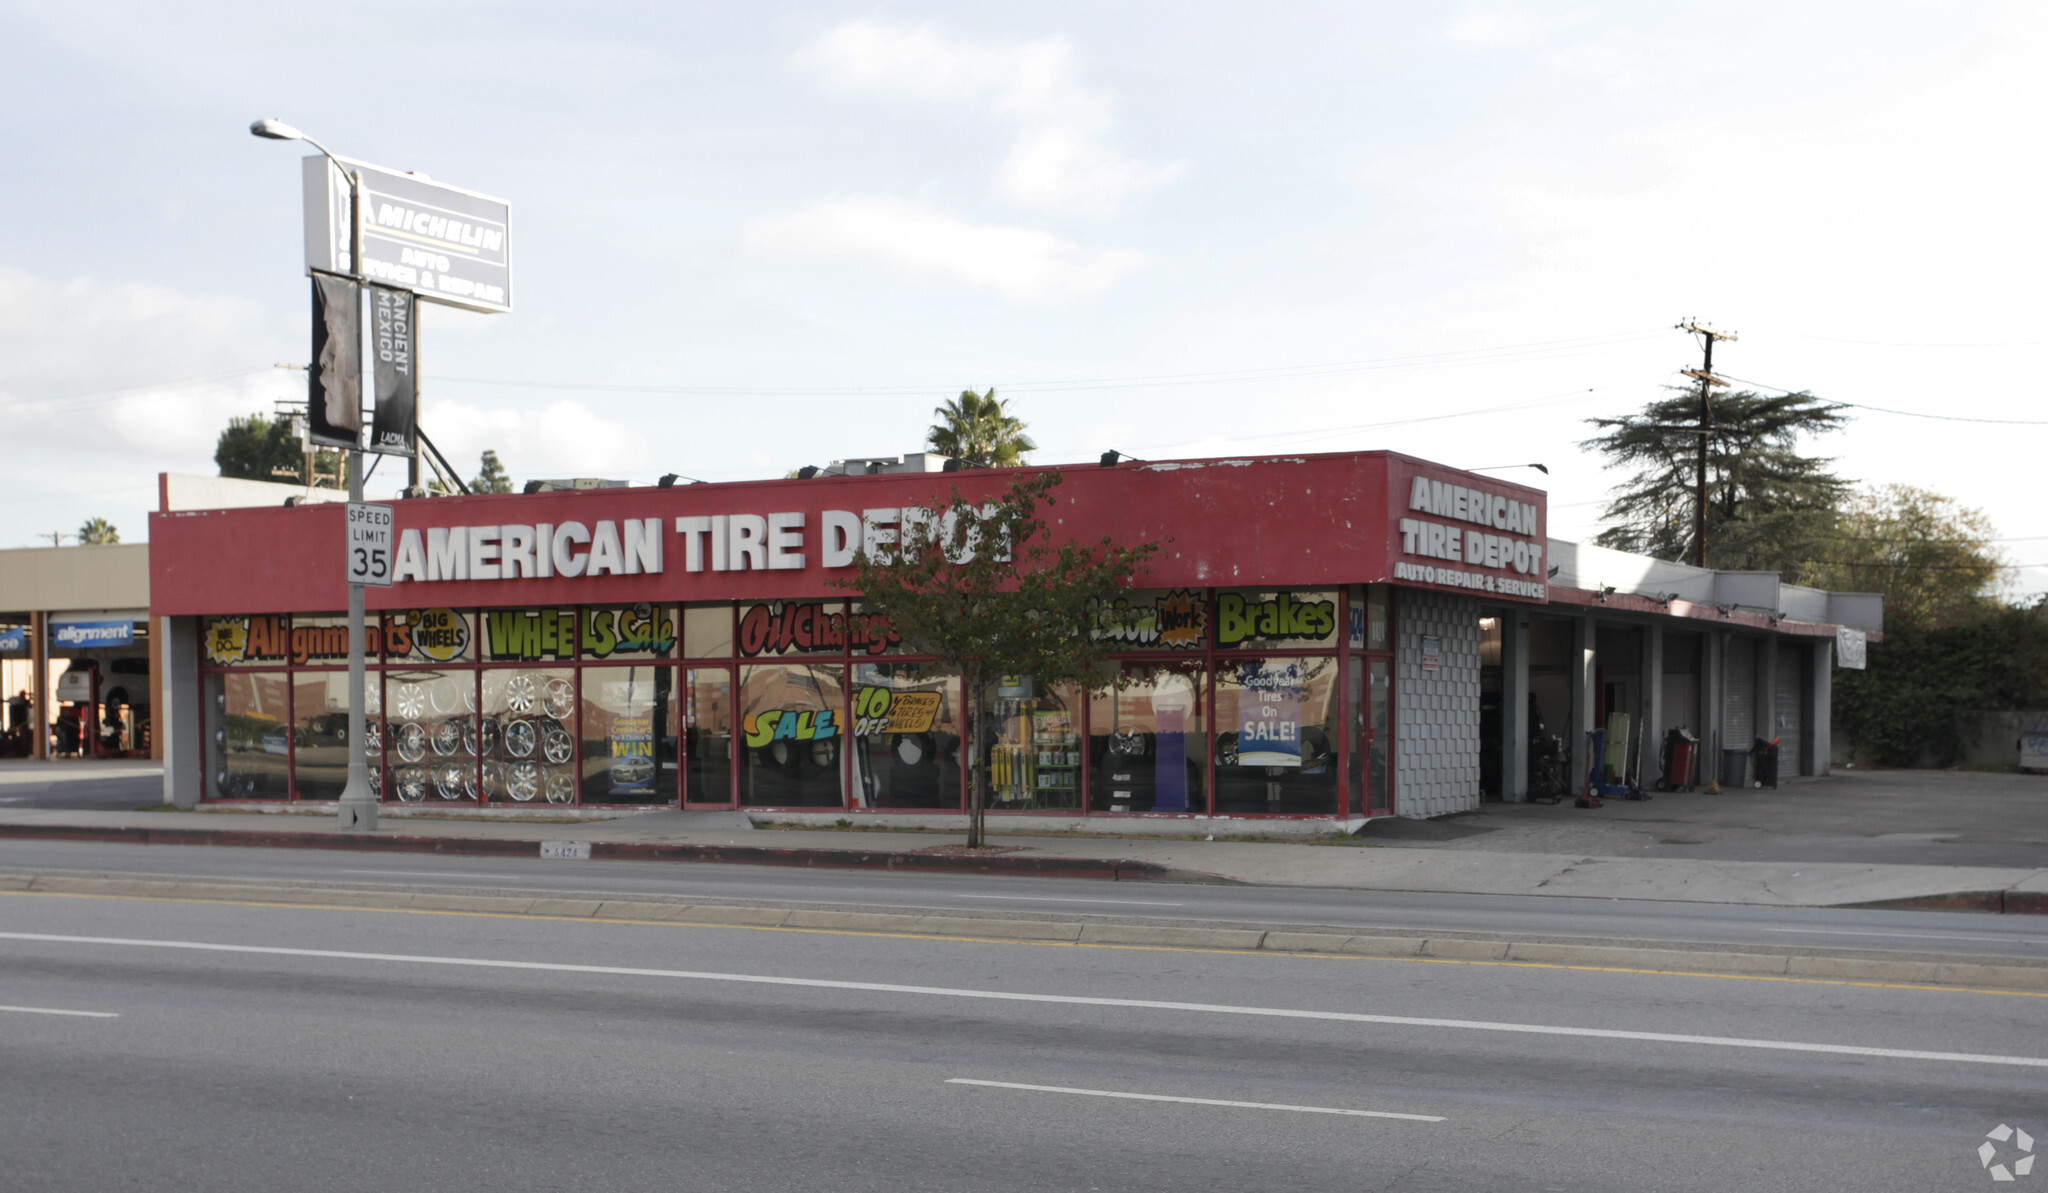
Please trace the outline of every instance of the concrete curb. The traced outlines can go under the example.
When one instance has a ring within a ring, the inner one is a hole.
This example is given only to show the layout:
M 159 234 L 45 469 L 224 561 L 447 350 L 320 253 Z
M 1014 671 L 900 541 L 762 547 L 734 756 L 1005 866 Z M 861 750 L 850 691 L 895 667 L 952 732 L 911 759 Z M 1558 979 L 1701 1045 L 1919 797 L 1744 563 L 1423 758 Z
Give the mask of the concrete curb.
M 1927 910 L 1981 912 L 1996 914 L 2048 915 L 2048 891 L 1982 890 L 1837 905 L 1846 908 L 1884 910 Z
M 1159 925 L 906 912 L 846 911 L 548 896 L 488 895 L 285 886 L 167 878 L 122 878 L 0 873 L 0 891 L 447 912 L 864 933 L 979 940 L 1483 962 L 1682 973 L 2048 992 L 2048 961 L 1979 956 L 1836 956 L 1710 948 L 1357 934 L 1340 928 L 1293 927 L 1285 930 L 1238 926 Z
M 592 858 L 603 860 L 646 860 L 943 873 L 966 873 L 1096 879 L 1113 881 L 1230 884 L 1236 881 L 1216 875 L 1127 859 L 998 854 L 982 857 L 879 850 L 598 841 L 590 843 Z M 464 855 L 533 857 L 541 838 L 490 838 L 384 834 L 126 826 L 0 824 L 0 838 L 271 848 L 294 848 Z

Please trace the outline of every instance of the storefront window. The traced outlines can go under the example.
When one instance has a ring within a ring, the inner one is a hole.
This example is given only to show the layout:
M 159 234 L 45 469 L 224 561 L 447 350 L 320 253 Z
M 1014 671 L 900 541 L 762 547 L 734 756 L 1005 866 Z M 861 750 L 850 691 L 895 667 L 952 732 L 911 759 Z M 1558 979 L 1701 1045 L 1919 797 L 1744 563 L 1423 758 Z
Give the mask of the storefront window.
M 473 661 L 477 656 L 476 636 L 469 612 L 449 608 L 428 608 L 385 613 L 383 617 L 383 642 L 387 662 L 428 666 Z
M 665 666 L 586 668 L 582 675 L 582 798 L 585 803 L 632 804 L 664 804 L 676 801 L 674 735 L 656 731 L 669 725 L 673 669 Z
M 1206 812 L 1203 697 L 1206 677 L 1200 664 L 1173 664 L 1127 661 L 1120 665 L 1131 682 L 1123 689 L 1112 689 L 1090 700 L 1090 810 L 1101 812 Z
M 744 756 L 740 801 L 748 807 L 840 807 L 846 804 L 841 765 L 843 743 L 844 667 L 837 665 L 788 663 L 746 666 L 741 669 L 740 726 Z
M 853 674 L 854 803 L 856 807 L 957 809 L 961 803 L 960 741 L 960 684 L 953 668 L 931 663 L 855 663 Z
M 439 801 L 476 801 L 479 797 L 478 759 L 489 744 L 490 727 L 479 727 L 476 671 L 405 669 L 386 674 L 387 716 L 383 742 L 390 795 L 403 802 L 419 803 L 432 798 Z
M 1113 650 L 1200 651 L 1208 646 L 1208 600 L 1203 589 L 1137 591 L 1096 607 L 1091 635 Z
M 672 657 L 677 643 L 676 611 L 673 606 L 642 604 L 628 606 L 586 608 L 582 614 L 580 644 L 582 657 L 588 660 L 657 659 Z
M 728 658 L 733 652 L 733 630 L 734 610 L 731 604 L 722 602 L 714 605 L 685 607 L 682 611 L 683 625 L 683 655 L 690 658 Z
M 732 676 L 728 668 L 692 668 L 684 670 L 683 697 L 677 708 L 685 771 L 685 797 L 690 804 L 730 806 L 732 801 Z
M 1081 810 L 1080 692 L 1074 685 L 1041 686 L 1030 676 L 1000 676 L 985 703 L 990 722 L 991 810 Z
M 1221 650 L 1284 649 L 1335 647 L 1337 640 L 1337 594 L 1333 591 L 1222 589 L 1216 595 L 1216 646 Z
M 482 704 L 484 731 L 493 749 L 485 753 L 484 784 L 489 798 L 524 802 L 573 803 L 576 798 L 576 702 L 573 669 L 565 668 L 487 669 L 482 678 Z
M 1218 814 L 1272 813 L 1332 815 L 1338 811 L 1334 724 L 1337 660 L 1329 657 L 1296 657 L 1232 661 L 1219 664 L 1216 689 L 1216 810 Z
M 347 671 L 297 673 L 293 678 L 294 774 L 294 798 L 305 800 L 338 799 L 346 784 L 349 760 L 348 734 L 349 712 Z M 379 677 L 373 674 L 366 677 L 366 707 L 374 704 L 367 696 Z M 373 713 L 367 719 L 367 726 L 376 724 Z
M 1391 649 L 1391 637 L 1389 621 L 1390 589 L 1387 585 L 1353 585 L 1349 591 L 1350 616 L 1349 645 L 1354 649 L 1379 651 Z
M 209 786 L 215 799 L 284 799 L 288 796 L 287 773 L 290 744 L 286 676 L 280 672 L 244 673 L 213 673 L 205 676 Z

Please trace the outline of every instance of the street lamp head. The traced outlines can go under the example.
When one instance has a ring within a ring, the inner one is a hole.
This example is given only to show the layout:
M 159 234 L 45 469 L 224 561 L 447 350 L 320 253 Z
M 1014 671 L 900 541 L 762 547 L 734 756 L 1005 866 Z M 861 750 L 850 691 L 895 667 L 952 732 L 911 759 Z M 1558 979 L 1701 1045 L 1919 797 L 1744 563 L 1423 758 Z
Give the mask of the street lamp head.
M 266 118 L 252 123 L 250 127 L 251 134 L 260 138 L 289 141 L 303 139 L 304 135 L 300 130 L 274 118 Z

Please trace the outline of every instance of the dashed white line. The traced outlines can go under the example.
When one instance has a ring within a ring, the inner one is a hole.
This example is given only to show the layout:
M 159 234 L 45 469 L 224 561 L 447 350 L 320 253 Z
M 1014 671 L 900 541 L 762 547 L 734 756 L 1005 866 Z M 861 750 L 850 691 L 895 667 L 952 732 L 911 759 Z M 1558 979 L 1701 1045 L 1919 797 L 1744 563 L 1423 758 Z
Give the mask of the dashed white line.
M 0 1012 L 95 1018 L 117 1018 L 121 1016 L 117 1013 L 63 1009 L 0 1005 Z
M 0 939 L 25 941 L 504 970 L 663 978 L 696 981 L 1090 1007 L 1177 1011 L 1194 1013 L 1646 1042 L 1888 1059 L 1939 1061 L 2048 1069 L 2048 1058 L 1953 1052 L 1582 1027 L 1140 999 L 1002 991 L 734 973 L 226 944 L 207 942 L 0 932 Z
M 1245 1109 L 1251 1109 L 1428 1122 L 1445 1122 L 1445 1117 L 1404 1113 L 1252 1102 L 1050 1086 L 961 1078 L 953 1078 L 945 1083 L 952 1084 L 1119 1099 L 1175 1103 Z

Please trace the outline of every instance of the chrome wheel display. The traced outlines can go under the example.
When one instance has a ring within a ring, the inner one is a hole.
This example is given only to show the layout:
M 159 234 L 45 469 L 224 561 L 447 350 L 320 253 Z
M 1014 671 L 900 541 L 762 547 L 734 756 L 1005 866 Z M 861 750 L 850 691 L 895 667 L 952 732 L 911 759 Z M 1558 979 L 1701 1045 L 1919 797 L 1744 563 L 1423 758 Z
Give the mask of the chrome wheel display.
M 574 697 L 573 687 L 568 680 L 557 677 L 546 680 L 542 698 L 543 709 L 549 716 L 559 720 L 567 720 L 573 711 Z
M 427 792 L 428 780 L 424 768 L 413 766 L 401 768 L 394 772 L 394 792 L 401 801 L 415 803 L 424 800 Z
M 435 714 L 444 716 L 454 712 L 460 701 L 453 677 L 443 677 L 428 685 L 429 702 Z
M 527 758 L 533 755 L 538 743 L 538 736 L 532 721 L 518 720 L 509 723 L 503 728 L 502 739 L 505 753 L 512 758 Z
M 424 715 L 427 705 L 426 695 L 419 683 L 408 683 L 399 687 L 394 696 L 394 708 L 399 718 L 408 721 L 417 720 Z
M 435 725 L 430 736 L 431 745 L 437 755 L 446 756 L 453 755 L 461 745 L 462 725 L 454 721 L 444 721 Z
M 532 762 L 515 763 L 505 770 L 505 785 L 507 793 L 514 801 L 525 802 L 532 801 L 540 793 L 540 768 Z
M 548 763 L 563 764 L 569 762 L 573 756 L 574 744 L 570 734 L 560 726 L 555 724 L 547 724 L 542 731 L 541 742 L 542 755 Z
M 490 753 L 495 737 L 495 721 L 466 721 L 462 723 L 462 742 L 465 752 L 472 757 Z
M 457 763 L 448 763 L 436 768 L 434 776 L 435 793 L 444 800 L 457 800 L 474 796 L 474 778 L 472 769 Z
M 364 748 L 365 755 L 373 758 L 378 756 L 382 750 L 382 726 L 380 722 L 372 719 L 366 721 L 365 727 Z
M 420 761 L 426 755 L 427 735 L 423 727 L 416 723 L 407 723 L 400 726 L 394 736 L 394 748 L 403 761 L 411 763 Z
M 503 696 L 506 710 L 522 716 L 533 712 L 538 699 L 538 686 L 532 676 L 522 673 L 515 673 L 505 680 Z
M 507 795 L 503 763 L 484 763 L 481 786 L 484 797 L 491 800 L 501 799 Z
M 545 788 L 546 798 L 549 803 L 564 804 L 572 802 L 574 798 L 574 776 L 567 768 L 550 768 L 545 775 Z

